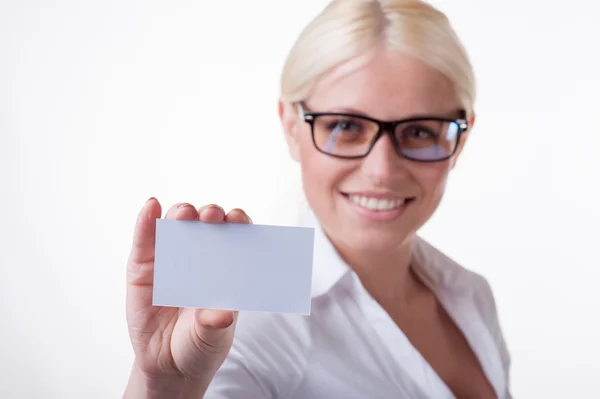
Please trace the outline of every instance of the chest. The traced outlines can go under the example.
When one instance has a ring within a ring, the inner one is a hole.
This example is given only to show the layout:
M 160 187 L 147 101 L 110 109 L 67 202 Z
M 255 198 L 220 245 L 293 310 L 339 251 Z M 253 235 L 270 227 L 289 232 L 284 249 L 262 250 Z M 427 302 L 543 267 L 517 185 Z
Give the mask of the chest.
M 309 352 L 304 378 L 292 398 L 336 398 L 355 399 L 368 397 L 372 398 L 429 399 L 479 399 L 496 398 L 495 392 L 470 346 L 490 345 L 479 352 L 494 353 L 491 340 L 468 341 L 445 312 L 430 315 L 413 313 L 409 318 L 391 315 L 375 302 L 365 297 L 357 297 L 350 301 L 331 302 L 326 308 L 319 309 L 315 316 L 319 323 L 311 327 L 311 347 L 319 349 Z M 470 337 L 480 337 L 490 333 L 481 324 L 462 319 L 462 330 L 468 330 Z
M 389 315 L 397 327 L 405 335 L 407 340 L 458 399 L 495 399 L 497 396 L 485 373 L 479 360 L 465 336 L 443 307 L 433 298 L 427 298 L 425 303 L 415 306 L 416 309 Z

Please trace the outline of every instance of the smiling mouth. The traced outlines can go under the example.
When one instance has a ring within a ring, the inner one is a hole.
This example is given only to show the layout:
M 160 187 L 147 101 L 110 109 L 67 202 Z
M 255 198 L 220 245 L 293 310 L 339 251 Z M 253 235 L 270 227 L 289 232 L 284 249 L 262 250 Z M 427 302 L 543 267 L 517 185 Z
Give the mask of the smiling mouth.
M 415 199 L 414 197 L 398 198 L 378 198 L 370 196 L 342 193 L 342 195 L 355 204 L 362 208 L 372 211 L 378 212 L 393 211 L 401 208 Z

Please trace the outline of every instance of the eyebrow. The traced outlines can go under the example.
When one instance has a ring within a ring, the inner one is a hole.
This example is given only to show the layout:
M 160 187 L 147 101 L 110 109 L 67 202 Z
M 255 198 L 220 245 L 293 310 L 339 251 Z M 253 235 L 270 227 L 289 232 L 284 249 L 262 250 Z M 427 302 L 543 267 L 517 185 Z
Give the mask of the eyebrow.
M 311 108 L 307 106 L 305 102 L 300 102 L 300 104 L 305 110 L 309 112 L 326 113 L 333 113 L 350 114 L 358 116 L 361 116 L 369 118 L 373 118 L 372 116 L 365 113 L 357 109 L 349 107 L 342 107 L 328 108 L 322 111 L 315 111 Z
M 327 112 L 339 113 L 343 113 L 354 114 L 354 115 L 368 117 L 373 118 L 373 116 L 367 114 L 359 110 L 352 108 L 346 107 L 343 107 L 339 108 L 334 108 Z

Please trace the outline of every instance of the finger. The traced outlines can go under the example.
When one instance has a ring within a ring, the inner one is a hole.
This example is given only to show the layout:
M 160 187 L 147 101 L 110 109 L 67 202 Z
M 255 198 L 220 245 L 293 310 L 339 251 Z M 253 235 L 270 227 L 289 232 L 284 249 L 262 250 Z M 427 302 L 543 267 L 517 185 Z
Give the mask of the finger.
M 157 199 L 150 198 L 139 213 L 134 230 L 132 246 L 130 252 L 128 266 L 130 269 L 138 265 L 145 264 L 154 260 L 155 237 L 156 227 L 156 219 L 160 218 L 161 212 L 161 206 Z
M 187 203 L 179 203 L 172 206 L 167 212 L 164 219 L 175 220 L 198 220 L 198 211 L 191 204 Z
M 233 209 L 227 214 L 225 218 L 225 222 L 229 223 L 233 223 L 252 224 L 252 220 L 251 219 L 242 209 L 236 208 L 234 209 Z
M 152 198 L 147 203 L 143 210 L 140 213 L 134 235 L 134 241 L 130 258 L 128 264 L 128 283 L 132 286 L 149 286 L 153 285 L 154 271 L 155 239 L 156 235 L 156 220 L 160 218 L 161 212 L 161 207 L 157 200 Z M 196 209 L 192 206 L 188 204 L 182 203 L 174 206 L 169 209 L 167 216 L 172 219 L 185 220 L 193 220 L 198 218 Z
M 136 326 L 136 316 L 140 310 L 151 307 L 152 301 L 153 263 L 154 265 L 155 246 L 156 220 L 160 218 L 161 214 L 161 207 L 159 202 L 154 198 L 150 198 L 139 213 L 134 231 L 133 242 L 129 257 L 127 264 L 127 297 L 126 301 L 127 315 L 128 322 L 130 326 Z M 140 330 L 138 325 L 136 328 Z
M 225 213 L 222 207 L 213 204 L 202 207 L 198 210 L 199 214 L 199 220 L 206 223 L 223 223 L 225 218 Z
M 231 346 L 238 312 L 222 310 L 204 309 L 185 309 L 180 314 L 178 322 L 175 326 L 172 339 L 184 342 L 189 345 L 179 345 L 173 348 L 180 353 L 173 353 L 181 360 L 180 364 L 185 365 L 184 373 L 191 375 L 208 375 L 210 371 L 218 369 L 221 365 Z

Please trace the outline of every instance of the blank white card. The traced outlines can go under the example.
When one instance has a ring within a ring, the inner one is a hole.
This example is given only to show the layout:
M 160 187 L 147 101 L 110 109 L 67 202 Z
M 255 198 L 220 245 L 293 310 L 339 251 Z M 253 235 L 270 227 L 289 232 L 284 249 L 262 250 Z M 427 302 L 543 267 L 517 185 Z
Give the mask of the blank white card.
M 153 305 L 157 306 L 274 312 L 310 315 L 312 273 L 314 244 L 314 228 L 225 223 L 211 224 L 195 221 L 182 221 L 157 219 L 153 299 Z

